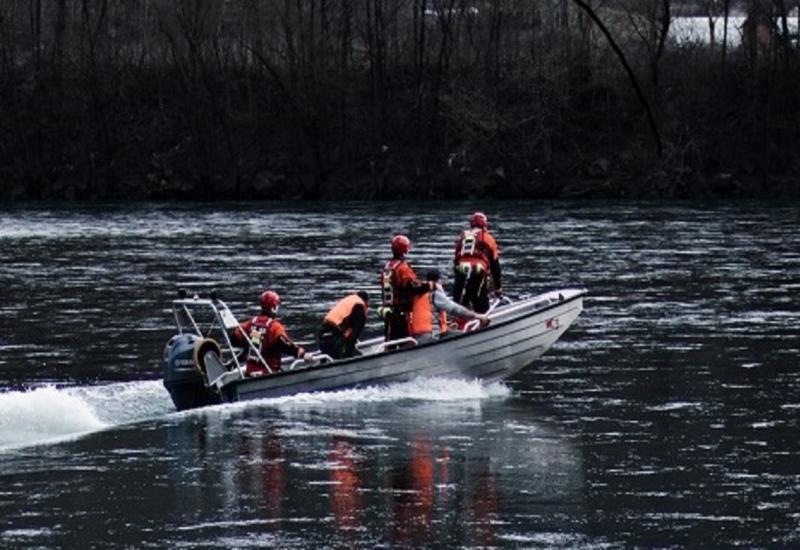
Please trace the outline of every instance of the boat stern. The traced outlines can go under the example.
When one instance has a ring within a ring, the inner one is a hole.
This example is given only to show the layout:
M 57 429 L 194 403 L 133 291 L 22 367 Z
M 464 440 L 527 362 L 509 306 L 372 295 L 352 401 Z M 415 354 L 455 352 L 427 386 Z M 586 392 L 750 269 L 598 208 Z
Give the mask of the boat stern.
M 163 366 L 163 384 L 169 393 L 176 408 L 179 411 L 221 403 L 219 394 L 211 388 L 207 387 L 204 377 L 197 363 L 197 355 L 196 350 L 205 341 L 201 337 L 191 334 L 179 334 L 174 336 L 167 342 L 164 353 Z

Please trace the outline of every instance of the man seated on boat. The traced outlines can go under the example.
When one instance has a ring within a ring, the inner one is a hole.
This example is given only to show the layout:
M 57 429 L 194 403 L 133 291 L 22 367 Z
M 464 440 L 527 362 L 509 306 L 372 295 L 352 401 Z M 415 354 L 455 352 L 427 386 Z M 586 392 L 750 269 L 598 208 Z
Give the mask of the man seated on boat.
M 503 294 L 501 283 L 501 275 L 498 246 L 494 238 L 488 231 L 488 219 L 486 215 L 480 212 L 475 212 L 470 218 L 470 228 L 461 232 L 456 242 L 454 262 L 454 283 L 453 296 L 456 301 L 481 313 L 485 313 L 489 309 L 488 284 L 488 275 L 491 274 L 495 294 L 499 299 Z
M 249 376 L 259 376 L 280 371 L 282 355 L 290 355 L 297 358 L 304 358 L 308 364 L 315 364 L 314 357 L 292 341 L 282 323 L 278 321 L 276 317 L 281 301 L 279 296 L 274 290 L 267 290 L 260 295 L 261 314 L 240 324 L 239 328 L 234 331 L 234 340 L 247 347 L 248 351 L 245 374 Z
M 384 334 L 386 341 L 401 339 L 411 335 L 411 315 L 413 300 L 416 296 L 421 296 L 431 291 L 434 287 L 433 283 L 420 281 L 406 259 L 412 244 L 406 235 L 395 235 L 391 241 L 392 259 L 385 264 L 381 273 L 382 306 L 379 312 L 384 320 L 385 330 Z
M 441 283 L 441 273 L 435 268 L 426 273 L 426 280 L 434 285 L 434 290 L 428 294 L 415 297 L 412 312 L 412 336 L 416 339 L 418 344 L 424 343 L 434 339 L 434 327 L 438 320 L 439 331 L 438 338 L 447 337 L 449 331 L 447 313 L 466 320 L 478 319 L 483 327 L 490 321 L 486 314 L 477 313 L 451 300 L 446 294 Z
M 367 313 L 369 306 L 369 295 L 364 291 L 359 291 L 345 297 L 335 304 L 326 315 L 318 332 L 317 338 L 320 351 L 335 359 L 351 357 L 356 354 L 356 343 L 365 325 Z

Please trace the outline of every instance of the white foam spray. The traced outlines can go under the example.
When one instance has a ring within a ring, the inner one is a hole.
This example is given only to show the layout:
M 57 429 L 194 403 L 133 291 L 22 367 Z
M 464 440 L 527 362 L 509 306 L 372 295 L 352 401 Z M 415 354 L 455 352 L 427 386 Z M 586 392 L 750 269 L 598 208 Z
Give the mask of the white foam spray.
M 53 386 L 46 386 L 20 391 L 11 391 L 0 393 L 0 451 L 17 447 L 64 440 L 107 428 L 116 425 L 159 416 L 173 410 L 170 400 L 160 381 L 122 383 L 94 386 L 60 388 Z
M 53 387 L 47 386 L 28 391 L 7 392 L 0 395 L 0 447 L 17 446 L 39 441 L 44 441 L 60 438 L 67 435 L 77 434 L 102 429 L 105 425 L 84 400 Z
M 175 412 L 174 407 L 160 380 L 153 380 L 92 386 L 70 387 L 45 386 L 22 391 L 0 392 L 0 451 L 32 445 L 61 441 L 116 426 L 161 417 Z M 442 402 L 477 401 L 494 398 L 504 398 L 511 394 L 511 390 L 502 383 L 483 384 L 479 381 L 467 381 L 436 378 L 426 378 L 405 383 L 329 392 L 299 394 L 285 397 L 259 400 L 185 412 L 179 415 L 203 414 L 212 410 L 222 414 L 254 406 L 269 406 L 293 410 L 320 407 L 336 407 L 369 403 L 410 400 Z
M 304 393 L 275 398 L 267 398 L 219 406 L 200 410 L 204 414 L 212 411 L 217 414 L 234 413 L 244 408 L 256 406 L 267 406 L 285 410 L 296 410 L 350 406 L 398 401 L 423 401 L 444 403 L 479 402 L 483 400 L 508 397 L 513 393 L 508 386 L 501 382 L 497 382 L 486 384 L 476 379 L 471 381 L 440 378 L 420 378 L 408 382 L 326 392 Z M 187 411 L 181 414 L 194 414 L 195 411 Z

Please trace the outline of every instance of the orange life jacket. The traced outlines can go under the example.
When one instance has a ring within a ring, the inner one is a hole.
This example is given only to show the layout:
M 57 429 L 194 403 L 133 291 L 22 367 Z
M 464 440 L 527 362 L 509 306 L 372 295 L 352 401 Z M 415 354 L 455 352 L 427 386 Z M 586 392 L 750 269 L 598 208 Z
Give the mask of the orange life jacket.
M 432 310 L 429 297 L 428 295 L 420 295 L 413 298 L 412 306 L 410 332 L 413 336 L 432 332 Z
M 367 305 L 359 295 L 355 294 L 351 294 L 337 302 L 324 318 L 323 322 L 334 326 L 340 328 L 344 320 L 350 316 L 355 307 L 363 307 L 366 315 Z M 349 338 L 352 333 L 352 328 L 347 328 L 343 333 L 344 338 Z
M 480 228 L 473 228 L 475 229 L 464 230 L 456 243 L 455 264 L 468 263 L 474 266 L 480 266 L 485 270 L 489 270 L 491 264 L 499 255 L 499 251 L 495 239 L 486 231 Z
M 431 298 L 432 294 L 414 296 L 411 317 L 410 330 L 410 334 L 414 336 L 433 332 L 433 306 L 431 302 Z M 447 316 L 445 311 L 439 310 L 438 317 L 439 332 L 440 336 L 445 335 L 448 331 L 448 325 Z
M 449 328 L 449 324 L 446 312 L 441 309 L 438 314 L 439 329 L 440 333 L 440 337 L 445 336 L 448 332 Z

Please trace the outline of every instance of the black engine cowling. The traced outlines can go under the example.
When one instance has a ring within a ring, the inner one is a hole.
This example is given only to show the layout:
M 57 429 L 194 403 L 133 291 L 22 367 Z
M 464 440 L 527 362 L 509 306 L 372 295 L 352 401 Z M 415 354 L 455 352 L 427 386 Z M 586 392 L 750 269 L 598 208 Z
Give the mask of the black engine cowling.
M 211 388 L 207 388 L 204 377 L 197 360 L 197 350 L 206 350 L 210 341 L 192 334 L 180 334 L 172 337 L 165 346 L 163 368 L 163 382 L 173 401 L 178 411 L 221 403 L 219 394 Z

